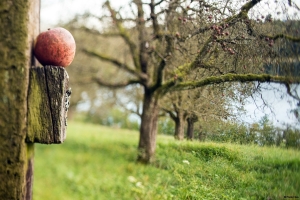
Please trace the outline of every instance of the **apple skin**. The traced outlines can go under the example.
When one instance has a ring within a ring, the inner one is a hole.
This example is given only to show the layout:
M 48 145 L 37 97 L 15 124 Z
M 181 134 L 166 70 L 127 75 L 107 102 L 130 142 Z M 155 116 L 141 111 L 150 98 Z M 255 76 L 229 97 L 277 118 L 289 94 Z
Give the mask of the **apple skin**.
M 75 41 L 71 33 L 67 30 L 58 26 L 57 28 L 49 29 L 46 31 L 39 34 L 35 41 L 34 48 L 34 55 L 42 65 L 50 65 L 66 67 L 70 65 L 73 60 L 75 55 L 76 47 Z

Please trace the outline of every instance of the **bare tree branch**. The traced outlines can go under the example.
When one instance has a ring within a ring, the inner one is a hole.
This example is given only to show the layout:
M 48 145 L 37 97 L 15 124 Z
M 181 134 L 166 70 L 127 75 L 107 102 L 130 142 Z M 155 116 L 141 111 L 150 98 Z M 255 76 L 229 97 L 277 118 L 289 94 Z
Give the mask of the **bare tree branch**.
M 139 44 L 139 52 L 137 55 L 139 59 L 139 68 L 142 72 L 147 74 L 148 70 L 148 55 L 146 45 L 147 41 L 145 40 L 146 36 L 144 15 L 143 4 L 141 0 L 134 0 L 133 2 L 135 3 L 137 7 L 138 13 L 137 19 L 138 19 L 137 25 Z
M 172 111 L 165 108 L 161 108 L 164 112 L 168 113 L 170 117 L 174 120 L 176 119 L 176 116 Z
M 295 78 L 282 76 L 274 76 L 266 74 L 259 75 L 257 74 L 224 74 L 226 75 L 208 77 L 199 81 L 181 82 L 179 83 L 175 80 L 170 81 L 166 83 L 160 88 L 158 89 L 160 94 L 164 94 L 171 91 L 179 91 L 193 89 L 200 87 L 206 86 L 207 85 L 218 84 L 228 82 L 251 82 L 255 81 L 262 82 L 285 83 L 300 83 L 300 79 L 299 77 Z
M 138 115 L 140 117 L 141 117 L 141 113 L 138 105 L 136 109 L 133 109 L 127 107 L 127 106 L 129 102 L 125 103 L 119 102 L 117 100 L 117 104 L 121 107 L 123 108 L 130 113 Z
M 93 56 L 102 60 L 105 61 L 109 62 L 113 64 L 119 68 L 121 69 L 125 69 L 128 72 L 135 75 L 136 73 L 136 71 L 132 69 L 127 65 L 126 64 L 121 62 L 118 60 L 103 54 L 97 53 L 93 51 L 85 49 L 82 50 L 82 51 L 87 54 L 91 56 Z
M 255 5 L 261 1 L 262 0 L 254 0 L 250 1 L 246 3 L 241 7 L 241 11 L 237 14 L 227 18 L 225 21 L 225 23 L 228 23 L 230 25 L 235 24 L 239 19 L 248 18 L 248 13 Z
M 102 80 L 103 79 L 96 77 L 98 78 L 93 78 L 92 80 L 98 84 L 102 86 L 103 86 L 114 89 L 121 88 L 123 88 L 129 85 L 136 84 L 141 84 L 140 80 L 128 80 L 123 82 L 117 83 L 110 83 L 106 81 Z
M 162 0 L 158 2 L 154 5 L 157 6 L 164 2 L 166 0 Z
M 220 23 L 219 25 L 223 27 L 225 27 L 225 29 L 234 24 L 238 21 L 238 19 L 244 18 L 248 18 L 248 13 L 250 10 L 252 8 L 258 3 L 262 0 L 253 0 L 251 1 L 246 3 L 241 7 L 241 11 L 237 14 L 227 18 L 225 21 L 225 23 Z M 191 36 L 194 36 L 198 34 L 205 33 L 205 32 L 210 30 L 211 28 L 210 26 L 206 26 L 206 27 L 201 28 L 192 33 Z M 223 25 L 228 24 L 228 27 L 227 27 Z M 225 7 L 224 8 L 225 10 Z
M 291 90 L 290 85 L 289 83 L 284 83 L 285 86 L 287 90 L 288 95 L 295 99 L 295 100 L 300 101 L 300 99 L 298 95 L 296 95 L 292 94 Z
M 294 2 L 291 2 L 295 9 L 296 8 L 299 12 L 300 10 L 300 9 L 298 5 Z
M 250 10 L 251 9 L 258 3 L 262 0 L 252 0 L 248 2 L 241 7 L 241 12 L 245 12 L 242 14 L 248 14 L 248 13 Z
M 83 26 L 81 26 L 80 29 L 83 30 L 88 33 L 98 35 L 104 37 L 121 37 L 120 33 L 118 32 L 109 32 L 101 33 L 100 31 L 93 29 Z
M 113 64 L 118 67 L 118 68 L 123 69 L 133 75 L 137 76 L 141 81 L 145 80 L 143 81 L 147 80 L 147 75 L 137 71 L 131 68 L 127 65 L 126 64 L 121 62 L 118 60 L 103 54 L 97 53 L 96 52 L 85 49 L 82 50 L 82 51 L 87 54 L 91 56 L 93 56 L 107 62 L 109 62 Z
M 211 27 L 209 26 L 207 26 L 203 28 L 200 28 L 191 34 L 191 36 L 194 36 L 205 32 L 211 30 Z
M 153 91 L 154 91 L 159 87 L 161 86 L 163 79 L 163 71 L 166 65 L 165 59 L 162 59 L 158 67 L 156 76 L 156 80 L 155 85 L 150 89 Z
M 139 60 L 139 53 L 136 44 L 130 39 L 130 35 L 123 26 L 121 21 L 117 19 L 116 14 L 116 13 L 112 8 L 109 1 L 106 1 L 105 5 L 106 5 L 109 10 L 111 14 L 111 16 L 115 23 L 119 31 L 121 36 L 129 47 L 134 64 L 137 69 L 139 69 L 141 68 Z
M 155 0 L 151 0 L 150 7 L 150 11 L 151 11 L 150 15 L 152 20 L 153 29 L 154 31 L 154 35 L 157 35 L 159 31 L 159 28 L 157 19 L 157 15 L 155 13 L 155 9 L 156 5 L 154 1 Z
M 296 38 L 298 37 L 289 36 L 291 35 L 282 34 L 278 34 L 273 36 L 269 36 L 267 35 L 263 37 L 268 37 L 270 39 L 277 40 L 279 38 L 284 38 L 289 40 L 293 42 L 297 42 L 296 43 L 300 42 L 300 37 Z

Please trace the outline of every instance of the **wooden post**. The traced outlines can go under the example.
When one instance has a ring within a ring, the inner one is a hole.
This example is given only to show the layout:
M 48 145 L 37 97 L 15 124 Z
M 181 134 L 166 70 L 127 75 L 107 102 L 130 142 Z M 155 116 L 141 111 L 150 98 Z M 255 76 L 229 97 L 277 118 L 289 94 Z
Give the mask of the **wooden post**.
M 67 72 L 63 67 L 51 66 L 47 66 L 43 67 L 30 68 L 30 74 L 28 96 L 28 124 L 26 142 L 29 143 L 41 143 L 45 144 L 62 143 L 66 137 L 67 115 L 69 104 L 69 99 L 71 94 L 71 90 L 69 87 L 69 78 Z
M 34 142 L 47 143 L 61 143 L 65 140 L 66 115 L 68 104 L 68 100 L 70 93 L 68 83 L 68 77 L 64 68 L 51 66 L 41 67 L 36 67 L 36 61 L 32 53 L 32 46 L 36 37 L 39 33 L 39 26 L 40 0 L 16 0 L 12 1 L 0 1 L 0 200 L 32 200 Z

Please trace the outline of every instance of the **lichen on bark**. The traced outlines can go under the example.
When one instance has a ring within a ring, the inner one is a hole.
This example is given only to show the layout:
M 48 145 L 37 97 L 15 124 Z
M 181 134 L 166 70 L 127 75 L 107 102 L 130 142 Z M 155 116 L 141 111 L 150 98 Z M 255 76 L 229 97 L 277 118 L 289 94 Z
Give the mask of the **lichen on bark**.
M 29 66 L 31 65 L 31 43 L 33 35 L 29 34 L 31 28 L 34 29 L 34 27 L 29 27 L 29 13 L 31 12 L 32 6 L 38 2 L 38 0 L 31 1 L 27 0 L 16 0 L 12 1 L 1 1 L 0 6 L 0 94 L 0 170 L 0 199 L 26 199 L 26 174 L 28 163 L 27 150 L 27 146 L 25 142 L 26 129 L 27 101 L 28 73 Z
M 200 80 L 194 81 L 179 82 L 179 83 L 173 80 L 165 83 L 159 88 L 158 93 L 160 94 L 164 94 L 168 92 L 175 91 L 180 91 L 193 89 L 201 87 L 208 85 L 217 84 L 228 82 L 252 82 L 254 81 L 261 82 L 286 83 L 295 83 L 299 85 L 300 81 L 299 77 L 276 76 L 275 76 L 267 74 L 233 74 L 229 73 L 224 75 L 218 76 L 213 76 L 205 78 Z

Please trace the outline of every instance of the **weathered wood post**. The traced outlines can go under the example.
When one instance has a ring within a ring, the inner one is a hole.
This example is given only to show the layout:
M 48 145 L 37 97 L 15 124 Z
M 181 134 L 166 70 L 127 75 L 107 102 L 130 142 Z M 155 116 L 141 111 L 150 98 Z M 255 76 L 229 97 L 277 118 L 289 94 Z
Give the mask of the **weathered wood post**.
M 32 53 L 32 47 L 34 39 L 39 33 L 39 24 L 40 0 L 21 0 L 7 1 L 0 1 L 0 181 L 0 200 L 15 200 L 32 199 L 33 162 L 34 150 L 34 143 L 36 142 L 49 144 L 54 143 L 62 143 L 65 138 L 66 116 L 70 92 L 68 84 L 68 76 L 64 68 L 51 66 L 38 67 Z
M 69 87 L 69 78 L 67 72 L 63 67 L 51 66 L 47 66 L 43 67 L 35 67 L 30 69 L 28 96 L 28 121 L 26 142 L 31 143 L 54 144 L 61 143 L 65 140 L 66 136 L 67 117 L 67 113 L 69 105 L 69 99 L 71 94 L 71 90 Z

